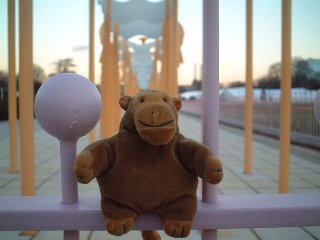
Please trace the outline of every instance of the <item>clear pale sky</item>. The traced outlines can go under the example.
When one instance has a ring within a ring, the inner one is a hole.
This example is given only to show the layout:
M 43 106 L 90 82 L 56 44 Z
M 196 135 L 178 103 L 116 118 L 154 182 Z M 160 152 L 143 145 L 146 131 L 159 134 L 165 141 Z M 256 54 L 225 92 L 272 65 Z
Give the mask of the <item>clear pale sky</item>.
M 77 66 L 75 71 L 87 77 L 88 69 L 88 28 L 89 0 L 34 0 L 34 62 L 44 68 L 46 75 L 54 71 L 53 63 L 60 59 L 71 57 Z M 245 57 L 245 0 L 220 0 L 220 81 L 224 83 L 236 80 L 244 81 Z M 270 64 L 281 61 L 281 0 L 254 0 L 254 78 L 260 77 L 265 74 Z M 304 58 L 320 58 L 320 0 L 292 0 L 292 56 L 300 56 Z M 184 58 L 184 64 L 179 67 L 179 82 L 183 84 L 190 84 L 194 76 L 194 64 L 197 63 L 197 77 L 200 78 L 200 67 L 202 60 L 202 0 L 179 0 L 179 20 L 184 27 L 185 34 L 184 43 L 182 47 Z M 0 0 L 0 70 L 7 70 L 7 0 Z M 96 2 L 96 14 L 95 19 L 96 23 L 96 82 L 99 82 L 100 74 L 100 67 L 99 60 L 101 49 L 98 32 L 99 28 L 103 21 L 103 17 L 100 5 Z

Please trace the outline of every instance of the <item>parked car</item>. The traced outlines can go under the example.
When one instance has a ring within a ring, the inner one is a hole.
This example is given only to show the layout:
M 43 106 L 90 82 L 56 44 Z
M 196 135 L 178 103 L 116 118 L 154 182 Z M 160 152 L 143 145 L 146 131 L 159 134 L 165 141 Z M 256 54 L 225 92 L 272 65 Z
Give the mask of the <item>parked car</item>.
M 202 91 L 198 90 L 193 90 L 189 91 L 186 91 L 180 94 L 180 99 L 185 100 L 194 100 L 201 99 L 202 97 Z

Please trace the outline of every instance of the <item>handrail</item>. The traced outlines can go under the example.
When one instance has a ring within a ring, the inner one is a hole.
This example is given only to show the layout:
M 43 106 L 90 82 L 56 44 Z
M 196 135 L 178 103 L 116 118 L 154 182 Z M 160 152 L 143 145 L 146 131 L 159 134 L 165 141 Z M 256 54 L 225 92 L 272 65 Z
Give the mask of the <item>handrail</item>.
M 320 226 L 320 193 L 296 193 L 294 194 L 277 194 L 269 195 L 265 194 L 257 195 L 239 195 L 235 196 L 229 195 L 219 197 L 216 203 L 212 204 L 204 203 L 198 200 L 198 209 L 193 224 L 192 229 L 215 229 L 248 228 L 285 227 L 304 226 Z M 81 197 L 78 203 L 65 205 L 60 203 L 60 197 L 36 196 L 38 197 L 0 197 L 0 230 L 27 230 L 31 229 L 42 230 L 105 230 L 104 221 L 104 217 L 101 210 L 99 197 Z M 163 224 L 159 217 L 152 215 L 140 215 L 136 221 L 133 230 L 163 230 Z

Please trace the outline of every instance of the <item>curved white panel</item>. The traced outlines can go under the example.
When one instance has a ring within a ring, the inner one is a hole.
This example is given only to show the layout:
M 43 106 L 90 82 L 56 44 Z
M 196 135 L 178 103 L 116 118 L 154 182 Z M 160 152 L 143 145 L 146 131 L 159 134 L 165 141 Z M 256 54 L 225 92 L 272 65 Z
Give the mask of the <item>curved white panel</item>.
M 134 0 L 123 2 L 119 2 L 112 0 L 112 20 L 113 20 L 122 24 L 136 20 L 140 20 L 151 23 L 156 23 L 163 22 L 165 18 L 165 1 L 155 2 L 151 2 L 144 0 Z M 107 0 L 100 0 L 99 3 L 101 5 L 103 13 L 106 14 L 107 12 Z
M 134 58 L 138 58 L 142 59 L 143 58 L 147 59 L 151 59 L 152 53 L 148 52 L 144 52 L 140 53 L 135 52 L 133 53 L 132 54 Z
M 142 76 L 150 76 L 152 71 L 150 70 L 152 69 L 146 68 L 136 68 L 138 69 L 134 69 L 137 74 L 137 75 L 141 77 Z
M 118 22 L 121 24 L 130 22 L 136 20 L 140 20 L 151 23 L 156 23 L 163 22 L 165 17 L 165 1 L 157 2 L 150 2 L 143 0 L 137 0 L 125 2 L 119 2 L 112 0 L 112 17 L 113 21 Z
M 137 44 L 129 41 L 129 46 L 133 48 L 136 54 L 137 53 L 150 53 L 150 49 L 155 46 L 155 42 L 151 42 L 146 44 L 140 45 Z
M 130 38 L 137 35 L 144 35 L 148 37 L 149 38 L 157 38 L 161 36 L 162 36 L 162 22 L 154 24 L 148 23 L 140 20 L 137 20 L 123 24 L 120 25 L 120 35 L 124 37 L 129 39 Z
M 143 67 L 144 68 L 151 69 L 153 65 L 153 61 L 151 59 L 150 61 L 146 60 L 147 61 L 133 61 L 132 65 L 134 69 L 135 68 L 139 68 Z
M 147 89 L 149 87 L 150 77 L 146 77 L 148 78 L 138 78 L 137 80 L 141 89 Z

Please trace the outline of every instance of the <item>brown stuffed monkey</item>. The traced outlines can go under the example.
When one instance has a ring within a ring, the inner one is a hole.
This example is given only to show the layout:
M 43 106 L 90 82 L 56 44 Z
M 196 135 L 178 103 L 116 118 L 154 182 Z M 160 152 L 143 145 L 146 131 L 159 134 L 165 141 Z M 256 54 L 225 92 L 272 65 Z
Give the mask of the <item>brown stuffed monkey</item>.
M 101 206 L 105 219 L 106 230 L 111 234 L 120 236 L 128 232 L 132 227 L 137 216 L 142 213 L 155 213 L 163 220 L 165 232 L 172 237 L 185 237 L 189 235 L 197 206 L 196 192 L 198 183 L 198 176 L 213 184 L 219 183 L 222 179 L 223 173 L 220 161 L 215 157 L 205 145 L 186 138 L 179 133 L 179 129 L 177 124 L 178 112 L 181 107 L 180 100 L 170 97 L 162 91 L 154 90 L 140 91 L 135 97 L 123 96 L 119 102 L 121 107 L 126 111 L 121 121 L 119 132 L 111 138 L 100 140 L 88 146 L 77 156 L 74 167 L 74 173 L 79 183 L 89 183 L 93 178 L 97 179 L 101 194 Z M 142 235 L 144 239 L 154 240 L 161 239 L 156 231 L 143 231 Z

